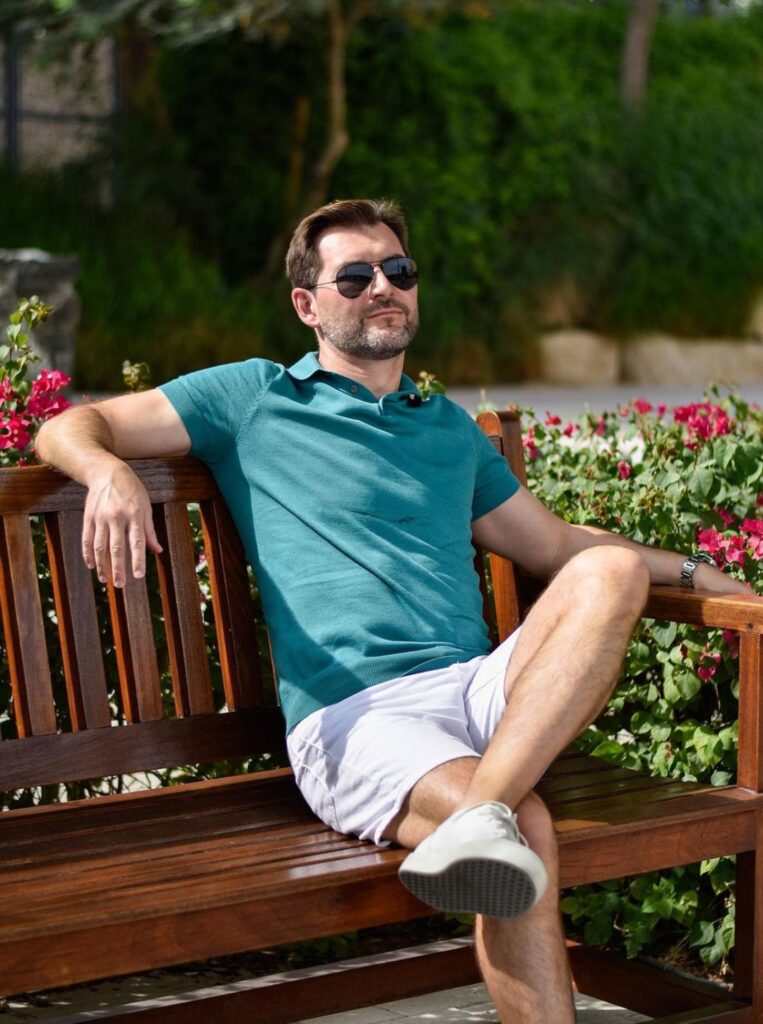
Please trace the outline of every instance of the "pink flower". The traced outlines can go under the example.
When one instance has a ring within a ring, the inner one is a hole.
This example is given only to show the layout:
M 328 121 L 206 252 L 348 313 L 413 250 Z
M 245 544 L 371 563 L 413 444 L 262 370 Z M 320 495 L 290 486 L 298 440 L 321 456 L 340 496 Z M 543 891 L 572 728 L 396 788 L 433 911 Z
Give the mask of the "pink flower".
M 698 530 L 698 541 L 700 549 L 709 552 L 713 557 L 719 567 L 733 564 L 744 565 L 747 549 L 750 545 L 748 539 L 741 535 L 727 536 L 717 531 L 713 526 L 705 530 Z
M 729 629 L 724 629 L 722 634 L 725 642 L 729 650 L 729 654 L 733 658 L 739 657 L 739 635 L 736 631 Z
M 651 412 L 653 407 L 645 398 L 638 398 L 633 401 L 633 406 L 637 413 L 644 414 Z
M 571 437 L 576 428 L 576 425 L 572 422 L 568 422 L 564 428 L 562 432 L 563 436 Z M 763 495 L 760 496 L 763 498 Z
M 740 526 L 740 530 L 747 535 L 747 547 L 753 559 L 757 561 L 763 559 L 763 520 L 751 519 L 745 519 Z
M 629 462 L 622 460 L 617 463 L 617 470 L 621 479 L 628 479 L 632 474 L 632 468 Z
M 527 452 L 528 456 L 531 460 L 535 460 L 540 457 L 540 453 L 535 443 L 535 428 L 531 426 L 528 430 L 526 435 L 523 440 L 523 445 Z
M 30 396 L 27 406 L 28 414 L 38 419 L 49 419 L 68 408 L 71 404 L 63 397 L 57 393 L 70 383 L 71 378 L 59 371 L 42 369 L 36 380 L 32 384 Z
M 725 539 L 721 533 L 714 527 L 698 531 L 698 541 L 700 549 L 707 552 L 712 555 L 718 565 L 722 564 L 722 558 L 719 557 L 723 549 L 723 543 Z
M 728 528 L 734 525 L 737 521 L 737 517 L 723 508 L 716 508 L 715 511 L 721 520 L 725 528 Z
M 13 412 L 0 418 L 0 450 L 14 449 L 22 450 L 30 443 L 31 435 L 27 428 L 31 425 L 28 417 Z
M 758 519 L 746 518 L 740 525 L 740 529 L 741 531 L 750 535 L 759 537 L 763 536 L 763 519 Z
M 553 415 L 547 410 L 547 416 L 545 422 L 545 426 L 555 426 L 560 425 L 561 421 L 560 417 Z
M 69 401 L 62 396 L 44 393 L 40 395 L 31 395 L 27 404 L 27 412 L 35 418 L 44 420 L 49 419 L 70 407 Z
M 747 543 L 744 537 L 740 536 L 735 536 L 727 539 L 724 548 L 724 556 L 727 564 L 738 564 L 743 567 L 745 561 Z
M 673 409 L 674 422 L 679 423 L 685 423 L 687 427 L 687 435 L 684 443 L 686 447 L 692 450 L 696 450 L 702 442 L 706 441 L 713 437 L 731 433 L 734 427 L 734 423 L 722 408 L 705 403 L 696 403 L 686 406 L 678 406 Z
M 622 417 L 627 417 L 630 412 L 630 408 L 627 406 L 621 406 L 618 411 L 618 414 Z
M 598 419 L 596 427 L 594 432 L 601 437 L 605 432 L 605 420 L 602 414 Z
M 656 410 L 657 416 L 661 418 L 666 414 L 667 410 L 667 405 L 664 403 L 659 403 Z
M 721 654 L 717 652 L 705 650 L 700 655 L 700 663 L 697 669 L 697 673 L 699 677 L 703 682 L 707 682 L 715 676 L 721 659 Z
M 0 382 L 0 403 L 12 400 L 16 397 L 15 393 L 8 378 L 3 378 Z
M 34 396 L 45 393 L 56 392 L 69 385 L 71 378 L 62 372 L 57 370 L 52 370 L 42 369 L 38 377 L 32 384 L 31 391 L 31 395 Z

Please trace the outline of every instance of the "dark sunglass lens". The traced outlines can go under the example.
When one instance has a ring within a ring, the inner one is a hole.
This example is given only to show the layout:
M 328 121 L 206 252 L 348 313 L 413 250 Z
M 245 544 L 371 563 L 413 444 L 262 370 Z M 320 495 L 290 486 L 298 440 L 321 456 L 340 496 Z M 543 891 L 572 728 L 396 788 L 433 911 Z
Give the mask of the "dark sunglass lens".
M 397 288 L 401 290 L 411 290 L 416 284 L 418 280 L 418 274 L 416 262 L 409 258 L 396 257 L 386 261 L 382 265 L 382 269 L 390 282 Z
M 356 298 L 367 288 L 373 279 L 373 269 L 370 264 L 360 263 L 346 266 L 339 271 L 336 278 L 337 289 L 342 296 L 349 298 Z

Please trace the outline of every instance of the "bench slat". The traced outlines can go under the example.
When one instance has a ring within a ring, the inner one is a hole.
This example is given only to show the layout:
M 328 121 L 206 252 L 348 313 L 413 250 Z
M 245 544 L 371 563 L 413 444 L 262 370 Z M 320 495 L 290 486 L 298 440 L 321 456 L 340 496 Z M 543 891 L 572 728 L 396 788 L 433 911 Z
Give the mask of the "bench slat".
M 214 713 L 210 673 L 199 600 L 200 595 L 187 506 L 178 502 L 154 508 L 154 523 L 163 552 L 158 558 L 159 575 L 171 668 L 175 706 L 178 715 L 209 714 Z
M 159 675 L 147 588 L 145 579 L 136 579 L 128 567 L 124 588 L 116 588 L 110 581 L 108 585 L 109 602 L 116 649 L 116 656 L 125 718 L 130 723 L 154 721 L 163 718 Z
M 14 702 L 14 713 L 19 735 L 28 736 L 55 733 L 57 728 L 41 605 L 31 524 L 27 515 L 7 515 L 0 522 L 0 601 Z
M 46 535 L 59 631 L 71 722 L 74 730 L 109 727 L 111 719 L 101 646 L 102 640 L 98 624 L 92 577 L 80 553 L 83 517 L 82 511 L 48 513 L 45 518 Z
M 0 789 L 12 789 L 65 782 L 256 755 L 284 749 L 284 728 L 282 715 L 278 709 L 262 708 L 256 710 L 191 717 L 173 720 L 165 719 L 112 728 L 29 738 L 0 744 Z
M 82 510 L 85 504 L 86 489 L 49 466 L 31 466 L 20 471 L 16 468 L 0 468 L 0 514 L 24 513 L 28 515 L 49 512 Z M 151 502 L 156 504 L 173 501 L 193 502 L 214 497 L 218 492 L 212 473 L 194 458 L 174 458 L 131 460 L 130 465 L 146 486 Z
M 227 508 L 221 499 L 200 502 L 204 544 L 208 565 L 217 640 L 227 706 L 231 710 L 257 707 L 263 703 L 263 693 L 249 582 L 243 548 Z

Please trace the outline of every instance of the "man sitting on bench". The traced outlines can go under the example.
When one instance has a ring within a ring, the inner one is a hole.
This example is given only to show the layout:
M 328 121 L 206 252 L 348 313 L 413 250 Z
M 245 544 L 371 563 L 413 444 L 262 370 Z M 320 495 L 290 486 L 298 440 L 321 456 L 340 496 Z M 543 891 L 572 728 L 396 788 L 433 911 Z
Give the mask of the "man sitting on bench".
M 748 592 L 701 556 L 658 551 L 596 528 L 566 524 L 524 489 L 469 415 L 443 395 L 423 399 L 403 369 L 404 353 L 417 331 L 417 266 L 409 253 L 404 215 L 391 201 L 332 202 L 306 218 L 295 231 L 287 258 L 294 309 L 319 346 L 290 367 L 259 358 L 189 374 L 154 390 L 77 407 L 46 423 L 38 437 L 39 455 L 88 487 L 82 553 L 101 579 L 123 586 L 127 572 L 145 574 L 145 548 L 160 551 L 147 494 L 123 459 L 191 453 L 210 465 L 235 521 L 258 579 L 269 628 L 295 778 L 313 812 L 335 829 L 380 843 L 395 842 L 412 850 L 399 871 L 404 886 L 439 910 L 476 913 L 476 945 L 482 972 L 502 1021 L 571 1024 L 574 1012 L 557 896 L 557 858 L 553 824 L 534 787 L 550 763 L 602 710 L 617 679 L 628 640 L 645 604 L 649 583 L 696 585 L 719 594 Z M 474 557 L 474 542 L 551 581 L 520 628 L 490 654 Z

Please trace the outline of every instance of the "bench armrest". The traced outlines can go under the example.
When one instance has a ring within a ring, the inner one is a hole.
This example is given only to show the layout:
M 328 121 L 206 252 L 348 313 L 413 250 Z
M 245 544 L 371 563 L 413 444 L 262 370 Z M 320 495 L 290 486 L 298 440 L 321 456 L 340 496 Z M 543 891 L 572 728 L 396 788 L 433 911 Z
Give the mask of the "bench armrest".
M 691 590 L 679 587 L 653 586 L 650 590 L 646 607 L 643 614 L 647 617 L 702 626 L 733 629 L 742 632 L 763 633 L 763 598 L 752 594 L 748 596 L 736 594 L 723 596 L 700 590 Z

